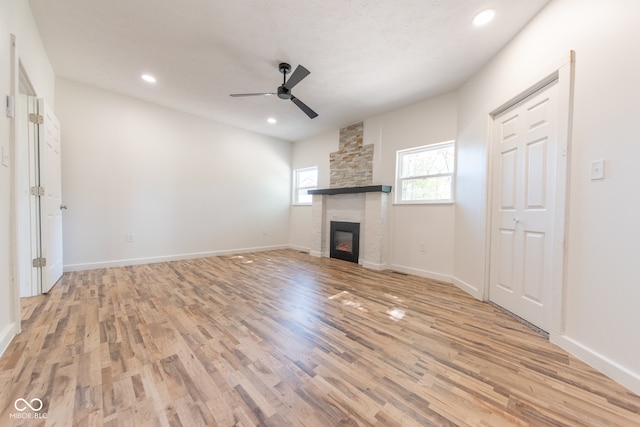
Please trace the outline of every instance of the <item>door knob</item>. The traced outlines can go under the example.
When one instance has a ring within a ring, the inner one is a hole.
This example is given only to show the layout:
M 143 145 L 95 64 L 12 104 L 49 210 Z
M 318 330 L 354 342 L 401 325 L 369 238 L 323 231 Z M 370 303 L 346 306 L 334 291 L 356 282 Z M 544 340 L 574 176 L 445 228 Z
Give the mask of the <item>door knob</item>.
M 514 217 L 513 220 L 514 224 L 518 224 L 520 222 L 519 218 Z
M 68 207 L 66 204 L 62 205 L 61 203 L 60 208 L 61 210 L 65 210 L 69 208 Z

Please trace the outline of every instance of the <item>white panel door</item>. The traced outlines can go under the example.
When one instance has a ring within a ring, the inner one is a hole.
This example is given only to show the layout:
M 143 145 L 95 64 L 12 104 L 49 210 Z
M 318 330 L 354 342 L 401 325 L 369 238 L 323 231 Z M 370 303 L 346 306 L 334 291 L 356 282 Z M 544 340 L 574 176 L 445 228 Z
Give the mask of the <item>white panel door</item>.
M 534 94 L 494 119 L 494 131 L 493 160 L 490 279 L 490 300 L 546 331 L 549 331 L 552 274 L 555 185 L 556 166 L 558 153 L 557 144 L 558 123 L 557 114 L 557 82 Z
M 39 126 L 39 149 L 40 187 L 44 187 L 44 194 L 41 198 L 41 243 L 42 257 L 46 259 L 46 264 L 42 270 L 42 292 L 47 293 L 61 277 L 63 272 L 62 220 L 61 175 L 61 152 L 60 125 L 58 120 L 43 99 L 38 99 L 39 114 L 43 117 L 43 121 Z

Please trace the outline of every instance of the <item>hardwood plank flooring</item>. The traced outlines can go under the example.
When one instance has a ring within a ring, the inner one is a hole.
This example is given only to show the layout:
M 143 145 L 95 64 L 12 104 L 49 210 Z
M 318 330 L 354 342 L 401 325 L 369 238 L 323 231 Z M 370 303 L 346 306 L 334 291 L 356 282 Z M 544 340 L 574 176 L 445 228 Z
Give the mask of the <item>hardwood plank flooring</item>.
M 477 301 L 451 285 L 391 272 L 376 272 L 339 260 L 319 259 L 290 249 L 250 254 L 67 273 L 50 294 L 23 300 L 23 332 L 17 336 L 0 360 L 0 426 L 66 425 L 89 426 L 380 426 L 640 426 L 640 398 L 552 344 L 543 337 L 491 305 Z M 15 410 L 15 400 L 41 398 L 44 407 L 39 412 Z

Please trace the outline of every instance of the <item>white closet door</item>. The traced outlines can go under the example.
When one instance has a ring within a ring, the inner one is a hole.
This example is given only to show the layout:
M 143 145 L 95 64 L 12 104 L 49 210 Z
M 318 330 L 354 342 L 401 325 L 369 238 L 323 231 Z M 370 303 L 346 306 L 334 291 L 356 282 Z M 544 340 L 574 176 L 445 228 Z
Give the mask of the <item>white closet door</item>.
M 493 186 L 490 281 L 490 300 L 544 330 L 548 331 L 550 326 L 553 247 L 555 185 L 558 151 L 557 82 L 534 94 L 494 119 Z

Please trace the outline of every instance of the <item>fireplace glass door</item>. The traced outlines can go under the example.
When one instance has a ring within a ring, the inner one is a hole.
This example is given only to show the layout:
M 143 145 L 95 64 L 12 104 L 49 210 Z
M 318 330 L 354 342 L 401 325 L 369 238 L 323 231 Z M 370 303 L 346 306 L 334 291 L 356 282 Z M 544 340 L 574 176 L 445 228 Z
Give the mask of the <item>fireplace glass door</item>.
M 334 241 L 335 249 L 344 252 L 353 253 L 353 233 L 345 231 L 336 231 L 334 235 Z
M 359 243 L 360 223 L 331 221 L 330 226 L 330 257 L 358 263 L 359 253 Z

